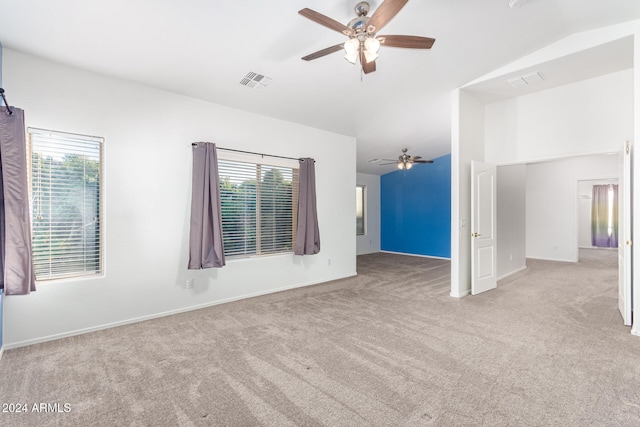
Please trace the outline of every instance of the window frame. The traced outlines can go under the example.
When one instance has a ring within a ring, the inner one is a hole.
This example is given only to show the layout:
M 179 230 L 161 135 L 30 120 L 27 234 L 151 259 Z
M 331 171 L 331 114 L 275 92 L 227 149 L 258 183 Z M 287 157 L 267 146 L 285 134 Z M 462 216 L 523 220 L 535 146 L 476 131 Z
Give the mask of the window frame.
M 220 167 L 221 162 L 237 162 L 250 164 L 256 166 L 257 170 L 263 167 L 274 168 L 284 168 L 292 170 L 291 219 L 291 248 L 287 250 L 273 252 L 269 251 L 263 253 L 261 248 L 258 242 L 262 232 L 262 226 L 258 212 L 260 204 L 256 202 L 256 236 L 255 253 L 238 253 L 228 254 L 226 249 L 224 249 L 225 257 L 229 261 L 244 260 L 255 258 L 260 258 L 293 254 L 295 247 L 297 224 L 298 196 L 299 182 L 299 162 L 294 160 L 272 157 L 266 154 L 261 156 L 247 153 L 219 150 L 217 151 L 218 165 L 218 177 L 221 186 L 224 178 L 221 174 Z M 224 212 L 221 212 L 223 227 L 223 243 L 225 239 L 224 234 Z M 256 197 L 260 194 L 260 190 L 256 189 Z
M 89 143 L 97 144 L 98 168 L 98 190 L 96 194 L 97 209 L 95 212 L 97 216 L 98 233 L 95 235 L 99 242 L 94 246 L 97 253 L 96 261 L 99 267 L 94 271 L 72 271 L 61 274 L 54 274 L 39 278 L 36 270 L 36 284 L 87 280 L 105 277 L 105 262 L 106 258 L 105 249 L 105 181 L 104 152 L 105 138 L 91 135 L 33 127 L 27 127 L 27 150 L 28 166 L 27 171 L 30 219 L 32 248 L 36 237 L 34 230 L 34 212 L 33 169 L 34 135 L 39 135 L 44 138 L 59 138 L 63 140 L 66 137 L 79 140 Z M 34 270 L 36 265 L 34 259 Z

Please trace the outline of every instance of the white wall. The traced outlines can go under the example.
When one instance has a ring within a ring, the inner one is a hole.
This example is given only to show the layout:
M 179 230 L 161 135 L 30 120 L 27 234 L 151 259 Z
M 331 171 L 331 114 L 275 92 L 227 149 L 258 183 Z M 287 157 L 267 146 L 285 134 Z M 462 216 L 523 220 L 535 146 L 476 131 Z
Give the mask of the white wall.
M 356 247 L 354 228 L 355 138 L 331 133 L 242 111 L 52 63 L 5 48 L 3 69 L 5 86 L 10 89 L 11 103 L 25 110 L 27 126 L 37 127 L 104 137 L 106 274 L 103 278 L 39 284 L 37 293 L 5 299 L 5 345 L 13 347 L 142 319 L 283 289 L 312 284 L 354 275 Z M 321 252 L 314 256 L 297 257 L 290 254 L 228 262 L 225 268 L 194 271 L 186 270 L 191 182 L 191 145 L 192 141 L 212 141 L 224 147 L 288 156 L 315 158 Z M 190 277 L 195 278 L 195 288 L 185 290 L 185 280 Z
M 610 178 L 617 178 L 619 174 L 619 155 L 586 156 L 527 165 L 526 190 L 526 257 L 533 258 L 573 262 L 578 261 L 578 182 L 582 180 L 590 180 Z
M 632 205 L 631 209 L 632 213 L 631 223 L 632 233 L 631 241 L 640 242 L 640 219 L 634 227 L 636 217 L 640 218 L 638 214 L 640 210 L 640 171 L 633 172 L 637 164 L 640 169 L 640 149 L 636 146 L 640 140 L 640 121 L 637 117 L 637 109 L 634 119 L 633 139 L 631 139 L 633 146 L 631 165 L 631 177 L 632 181 L 631 188 Z M 640 22 L 634 28 L 634 78 L 636 82 L 633 91 L 633 100 L 635 109 L 640 108 L 640 72 Z M 632 283 L 632 296 L 633 294 L 632 308 L 637 314 L 640 309 L 640 280 L 634 280 Z M 639 252 L 631 250 L 632 264 L 632 271 L 636 274 L 640 274 L 640 255 L 635 255 Z M 632 334 L 640 337 L 640 316 L 635 316 L 632 326 Z M 633 210 L 633 206 L 638 207 Z
M 499 280 L 526 268 L 526 165 L 497 166 L 496 195 L 497 222 L 496 241 L 497 275 Z
M 629 85 L 629 81 L 640 79 L 640 19 L 571 35 L 477 79 L 465 86 L 471 89 L 477 84 L 528 70 L 534 70 L 541 64 L 610 42 L 629 37 L 633 37 L 634 51 L 633 58 L 635 67 L 629 72 L 614 73 L 626 81 L 626 94 L 631 96 L 631 105 L 626 100 L 626 95 L 622 94 L 621 102 L 632 110 L 619 111 L 618 106 L 611 106 L 616 111 L 628 119 L 621 128 L 610 129 L 610 134 L 600 141 L 597 147 L 598 153 L 607 153 L 620 146 L 626 141 L 640 141 L 640 119 L 633 115 L 633 110 L 640 106 L 640 84 Z M 518 159 L 518 153 L 516 141 L 509 141 L 510 135 L 514 135 L 517 128 L 504 126 L 505 111 L 510 111 L 506 104 L 498 114 L 502 119 L 498 120 L 498 124 L 487 125 L 487 137 L 495 141 L 487 145 L 487 161 L 505 164 L 537 160 L 550 157 L 553 148 L 544 143 L 545 151 L 536 159 L 525 159 L 523 154 L 520 161 L 504 159 L 501 153 L 505 153 L 509 159 Z M 467 121 L 461 114 L 459 95 L 465 88 L 453 90 L 452 119 L 452 155 L 454 159 L 466 147 L 460 146 L 459 135 L 460 129 L 466 127 Z M 459 232 L 452 230 L 452 296 L 464 287 L 460 282 L 466 279 L 458 267 L 464 254 L 458 247 Z M 466 173 L 454 163 L 452 169 L 452 190 L 456 200 L 452 200 L 452 219 L 464 214 L 464 206 L 459 206 L 457 197 Z M 633 173 L 633 183 L 632 198 L 635 206 L 640 206 L 640 173 Z M 576 139 L 572 137 L 573 147 L 577 152 L 560 149 L 568 155 L 596 154 L 585 152 Z M 640 280 L 633 283 L 633 307 L 640 307 Z M 632 164 L 640 165 L 640 150 L 634 148 Z M 640 256 L 633 255 L 633 271 L 640 271 Z M 640 322 L 634 322 L 630 333 L 640 336 Z M 640 241 L 640 227 L 633 227 L 633 240 Z M 572 116 L 580 121 L 575 125 L 591 127 L 594 123 L 586 123 L 580 117 Z M 500 152 L 494 144 L 497 138 L 504 151 Z M 589 136 L 588 147 L 593 150 L 593 141 Z M 607 115 L 608 119 L 618 123 L 618 118 Z M 565 144 L 564 140 L 556 140 L 559 145 Z M 532 154 L 529 147 L 526 152 L 527 157 Z M 503 126 L 499 129 L 493 129 L 493 126 Z M 542 108 L 555 108 L 542 105 Z M 535 125 L 545 126 L 544 122 Z M 597 104 L 599 100 L 590 99 Z M 631 78 L 623 76 L 628 73 Z M 494 113 L 487 111 L 488 116 Z M 517 103 L 517 99 L 510 102 Z
M 362 236 L 356 236 L 357 251 L 357 255 L 380 252 L 380 176 L 360 173 L 356 173 L 356 181 L 357 185 L 364 185 L 366 188 L 365 212 L 366 230 L 366 234 Z
M 631 69 L 488 105 L 486 109 L 486 161 L 499 164 L 531 162 L 569 156 L 595 154 L 619 151 L 626 140 L 631 140 L 633 129 L 633 71 Z
M 451 219 L 451 297 L 461 297 L 470 293 L 471 285 L 470 223 L 471 215 L 470 199 L 471 195 L 471 175 L 470 166 L 472 160 L 484 161 L 485 110 L 484 105 L 465 90 L 455 90 L 452 95 L 452 139 L 451 170 L 452 178 L 451 185 L 452 191 L 451 198 L 452 202 Z
M 524 96 L 486 105 L 485 110 L 485 157 L 488 162 L 500 164 L 523 163 L 599 153 L 619 152 L 626 141 L 631 139 L 633 132 L 633 70 L 626 70 Z M 585 179 L 618 177 L 617 155 L 607 159 L 614 162 L 611 172 L 597 167 L 591 171 L 583 171 L 578 165 L 576 169 L 557 170 L 552 166 L 556 163 L 538 163 L 527 167 L 527 216 L 526 257 L 568 261 L 578 261 L 578 223 L 577 174 Z M 551 188 L 549 203 L 545 203 L 545 194 L 535 193 L 546 191 L 547 187 Z M 503 249 L 498 243 L 499 260 L 505 261 Z M 575 161 L 571 160 L 566 164 L 571 167 L 575 166 Z
M 592 194 L 594 185 L 599 185 L 618 184 L 618 179 L 609 179 L 605 180 L 583 180 L 578 182 L 578 246 L 581 248 L 595 248 L 592 244 L 591 222 L 592 204 Z

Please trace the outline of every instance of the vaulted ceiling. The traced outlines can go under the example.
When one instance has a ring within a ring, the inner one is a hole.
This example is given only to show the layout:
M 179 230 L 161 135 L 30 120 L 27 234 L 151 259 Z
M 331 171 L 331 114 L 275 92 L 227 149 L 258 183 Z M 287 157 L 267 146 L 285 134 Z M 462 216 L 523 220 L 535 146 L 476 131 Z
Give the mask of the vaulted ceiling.
M 434 158 L 450 152 L 450 99 L 452 90 L 495 69 L 573 33 L 640 18 L 640 2 L 635 0 L 519 0 L 519 7 L 509 8 L 509 0 L 411 0 L 384 29 L 384 34 L 402 34 L 432 37 L 437 39 L 431 51 L 381 47 L 376 72 L 363 76 L 359 67 L 349 64 L 339 52 L 309 62 L 301 60 L 302 56 L 345 41 L 347 37 L 300 16 L 298 10 L 307 7 L 345 24 L 354 17 L 355 0 L 283 0 L 269 1 L 171 0 L 111 0 L 107 1 L 47 0 L 0 0 L 0 41 L 5 48 L 21 51 L 58 62 L 244 110 L 355 137 L 357 141 L 357 168 L 359 172 L 381 174 L 393 170 L 367 161 L 373 158 L 395 158 L 405 146 L 411 154 Z M 249 71 L 271 78 L 268 86 L 259 90 L 244 86 L 239 83 Z M 372 11 L 381 4 L 381 0 L 371 0 Z

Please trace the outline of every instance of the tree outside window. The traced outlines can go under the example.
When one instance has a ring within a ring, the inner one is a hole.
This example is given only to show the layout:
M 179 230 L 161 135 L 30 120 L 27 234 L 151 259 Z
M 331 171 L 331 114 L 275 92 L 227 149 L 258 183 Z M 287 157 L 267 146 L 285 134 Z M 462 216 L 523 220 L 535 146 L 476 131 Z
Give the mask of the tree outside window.
M 292 252 L 295 239 L 298 185 L 298 169 L 284 167 L 219 159 L 218 165 L 219 171 L 223 241 L 225 256 L 248 256 L 263 255 L 286 252 Z

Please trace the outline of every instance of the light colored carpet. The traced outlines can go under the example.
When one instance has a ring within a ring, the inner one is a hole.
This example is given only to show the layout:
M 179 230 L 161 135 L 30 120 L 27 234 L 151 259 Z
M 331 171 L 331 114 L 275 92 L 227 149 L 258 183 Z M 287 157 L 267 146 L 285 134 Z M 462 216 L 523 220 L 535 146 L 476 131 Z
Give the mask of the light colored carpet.
M 178 315 L 8 351 L 0 363 L 0 402 L 27 404 L 30 412 L 34 403 L 69 403 L 70 413 L 0 413 L 1 426 L 96 426 L 233 425 L 363 426 L 428 425 L 541 426 L 640 425 L 640 339 L 623 326 L 617 308 L 615 252 L 583 251 L 584 259 L 575 264 L 528 260 L 529 269 L 500 283 L 497 290 L 460 300 L 449 297 L 449 262 L 389 254 L 359 256 L 358 277 L 222 305 Z

